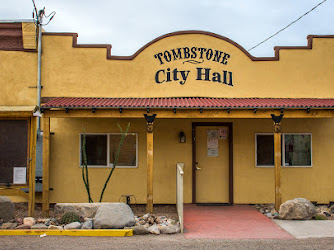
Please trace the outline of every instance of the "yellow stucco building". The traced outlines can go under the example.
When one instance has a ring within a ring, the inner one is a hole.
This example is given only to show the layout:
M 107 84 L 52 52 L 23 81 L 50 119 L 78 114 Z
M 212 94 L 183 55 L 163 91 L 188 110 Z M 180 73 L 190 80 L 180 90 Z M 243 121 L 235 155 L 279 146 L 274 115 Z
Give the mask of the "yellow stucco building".
M 101 190 L 111 168 L 120 137 L 118 123 L 123 129 L 130 121 L 130 126 L 117 167 L 107 188 L 103 201 L 118 201 L 123 194 L 134 195 L 139 205 L 153 200 L 154 204 L 174 204 L 176 200 L 176 163 L 184 162 L 184 203 L 271 203 L 275 201 L 275 178 L 281 176 L 279 192 L 283 201 L 301 196 L 318 203 L 328 203 L 334 201 L 334 156 L 332 152 L 334 147 L 334 36 L 309 36 L 305 47 L 275 47 L 275 57 L 258 58 L 251 55 L 242 47 L 229 39 L 216 34 L 199 31 L 186 31 L 172 33 L 159 37 L 143 47 L 132 56 L 111 56 L 111 45 L 81 45 L 77 43 L 77 34 L 43 32 L 42 41 L 41 80 L 42 84 L 41 95 L 42 107 L 41 128 L 43 132 L 43 204 L 62 202 L 87 202 L 87 196 L 82 177 L 81 147 L 84 133 L 86 137 L 88 165 L 91 194 L 94 201 L 98 200 Z M 0 87 L 0 107 L 37 106 L 36 86 L 38 65 L 34 23 L 16 23 L 12 24 L 0 24 L 0 36 L 4 37 L 11 32 L 16 34 L 16 38 L 0 44 Z M 1 122 L 15 116 L 15 111 L 5 113 L 0 110 L 0 123 L 6 132 L 9 125 Z M 272 115 L 284 117 L 276 125 L 281 128 L 275 141 Z M 274 164 L 279 160 L 282 167 L 281 173 L 274 171 Z M 156 115 L 153 124 L 144 118 L 144 114 L 151 118 Z M 282 148 L 274 150 L 274 141 Z M 42 197 L 37 193 L 37 201 L 42 203 Z M 12 170 L 14 165 L 5 165 Z

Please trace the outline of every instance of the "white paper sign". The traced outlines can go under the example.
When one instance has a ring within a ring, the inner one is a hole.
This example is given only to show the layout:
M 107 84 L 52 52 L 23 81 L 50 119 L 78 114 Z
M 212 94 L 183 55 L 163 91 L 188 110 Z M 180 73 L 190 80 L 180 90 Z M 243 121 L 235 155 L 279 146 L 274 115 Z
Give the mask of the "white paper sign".
M 228 137 L 228 130 L 225 126 L 224 128 L 219 128 L 218 131 L 218 138 L 220 139 L 224 139 L 225 141 Z
M 208 152 L 207 150 L 208 154 L 208 156 L 214 157 L 218 157 L 218 148 L 208 148 Z
M 212 130 L 208 129 L 207 132 L 207 138 L 218 138 L 218 130 Z
M 210 148 L 218 148 L 218 139 L 216 138 L 212 139 L 208 138 L 207 141 L 207 147 Z
M 13 184 L 26 184 L 26 167 L 14 167 L 13 170 Z

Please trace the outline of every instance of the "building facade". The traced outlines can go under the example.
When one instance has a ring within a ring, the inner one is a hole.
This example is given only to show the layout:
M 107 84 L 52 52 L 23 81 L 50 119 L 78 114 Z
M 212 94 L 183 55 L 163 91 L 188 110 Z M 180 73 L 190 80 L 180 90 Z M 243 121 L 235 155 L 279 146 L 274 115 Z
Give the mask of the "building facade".
M 147 202 L 150 184 L 153 189 L 153 203 L 158 204 L 174 204 L 176 197 L 176 163 L 184 162 L 184 203 L 273 203 L 275 198 L 274 139 L 272 114 L 276 116 L 283 115 L 281 122 L 281 192 L 283 201 L 301 196 L 319 203 L 333 202 L 334 157 L 332 153 L 334 146 L 334 36 L 309 36 L 305 47 L 275 47 L 275 57 L 258 58 L 251 55 L 239 45 L 227 38 L 212 33 L 197 31 L 185 31 L 172 33 L 159 37 L 143 47 L 132 56 L 111 56 L 111 45 L 81 45 L 77 43 L 77 34 L 43 32 L 41 73 L 42 85 L 41 127 L 43 131 L 43 188 L 44 202 L 88 202 L 82 175 L 82 142 L 85 134 L 90 187 L 93 200 L 97 201 L 114 160 L 120 138 L 118 124 L 124 129 L 130 123 L 129 133 L 125 140 L 116 169 L 106 190 L 103 201 L 118 201 L 123 194 L 134 195 L 138 204 Z M 1 52 L 0 106 L 36 106 L 36 89 L 30 87 L 36 85 L 37 66 L 37 51 L 25 45 L 24 40 L 32 41 L 33 32 L 25 33 L 25 27 L 33 28 L 33 24 L 19 23 L 22 46 L 16 49 L 2 46 Z M 2 33 L 10 32 L 14 25 L 2 24 Z M 153 125 L 143 116 L 155 117 Z M 37 201 L 43 201 L 37 194 Z

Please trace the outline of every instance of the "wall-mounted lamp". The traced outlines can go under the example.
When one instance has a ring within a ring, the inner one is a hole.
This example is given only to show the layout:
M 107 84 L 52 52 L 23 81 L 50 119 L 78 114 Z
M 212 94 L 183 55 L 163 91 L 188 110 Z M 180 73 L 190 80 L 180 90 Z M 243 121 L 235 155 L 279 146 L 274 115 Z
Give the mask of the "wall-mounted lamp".
M 186 141 L 186 137 L 183 131 L 182 130 L 179 134 L 179 142 L 181 143 L 185 143 Z

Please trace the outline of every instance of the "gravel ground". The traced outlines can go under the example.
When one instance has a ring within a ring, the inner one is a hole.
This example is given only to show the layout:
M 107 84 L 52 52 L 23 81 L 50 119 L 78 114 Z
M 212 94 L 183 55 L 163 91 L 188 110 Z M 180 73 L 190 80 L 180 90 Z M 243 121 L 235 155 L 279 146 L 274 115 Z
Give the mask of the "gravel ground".
M 72 249 L 76 250 L 89 249 L 239 249 L 267 249 L 271 250 L 282 249 L 334 249 L 334 238 L 296 239 L 272 240 L 225 240 L 213 239 L 188 240 L 181 234 L 176 235 L 162 235 L 158 236 L 150 235 L 121 238 L 99 237 L 80 237 L 58 236 L 48 236 L 41 238 L 38 236 L 0 236 L 0 249 Z

